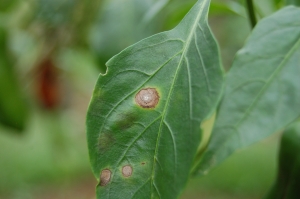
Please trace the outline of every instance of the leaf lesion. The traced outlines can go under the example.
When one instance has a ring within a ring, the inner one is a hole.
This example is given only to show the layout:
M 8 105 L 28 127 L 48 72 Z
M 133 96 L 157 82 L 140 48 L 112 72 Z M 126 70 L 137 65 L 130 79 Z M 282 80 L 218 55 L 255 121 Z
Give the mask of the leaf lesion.
M 142 83 L 135 89 L 127 95 L 121 99 L 112 107 L 108 113 L 104 118 L 105 118 L 102 125 L 100 130 L 99 132 L 101 133 L 105 125 L 107 120 L 110 116 L 115 110 L 120 105 L 127 99 L 132 96 L 139 90 L 155 76 L 161 69 L 173 59 L 180 54 L 181 54 L 181 51 L 177 53 L 163 64 L 160 66 L 158 68 L 151 76 Z
M 115 167 L 115 168 L 112 173 L 111 180 L 113 183 L 115 173 L 116 173 L 118 169 L 118 165 L 119 167 L 121 163 L 127 156 L 126 156 L 128 152 L 133 146 L 142 135 L 143 137 L 143 135 L 147 130 L 148 129 L 157 121 L 162 117 L 160 116 L 155 119 L 147 126 L 145 128 L 141 133 L 137 135 L 127 147 L 126 145 L 126 151 L 125 149 L 123 154 L 122 154 L 117 162 L 114 167 Z M 110 191 L 111 190 L 107 191 L 110 192 Z

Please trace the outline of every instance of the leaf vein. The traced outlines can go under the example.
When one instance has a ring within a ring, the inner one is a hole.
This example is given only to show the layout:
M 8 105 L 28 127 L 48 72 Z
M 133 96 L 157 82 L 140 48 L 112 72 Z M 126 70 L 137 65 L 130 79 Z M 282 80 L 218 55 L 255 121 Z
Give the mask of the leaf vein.
M 188 71 L 187 76 L 188 74 L 189 91 L 189 103 L 190 107 L 188 108 L 190 108 L 189 113 L 190 111 L 190 119 L 194 118 L 193 117 L 192 110 L 193 105 L 192 104 L 192 92 L 191 79 L 190 68 L 188 67 L 189 63 L 188 59 L 185 57 L 186 63 L 187 73 Z
M 196 31 L 195 34 L 195 45 L 200 59 L 203 72 L 203 74 L 204 74 L 207 87 L 208 95 L 210 95 L 210 91 L 211 91 L 210 85 L 207 73 L 205 66 L 205 64 L 203 60 L 203 58 L 200 51 L 198 46 L 197 43 L 198 43 L 197 40 Z
M 169 125 L 165 120 L 164 123 L 167 127 L 169 131 L 172 138 L 173 147 L 174 153 L 174 169 L 176 173 L 177 170 L 177 154 L 176 147 L 177 149 L 176 145 L 175 138 L 173 133 Z M 174 181 L 175 185 L 177 180 L 176 179 L 176 177 L 177 175 L 175 175 Z
M 151 178 L 150 177 L 144 182 L 146 183 L 144 183 L 135 191 L 131 197 L 131 198 L 135 198 L 134 197 L 138 192 L 138 191 L 144 187 L 150 180 Z

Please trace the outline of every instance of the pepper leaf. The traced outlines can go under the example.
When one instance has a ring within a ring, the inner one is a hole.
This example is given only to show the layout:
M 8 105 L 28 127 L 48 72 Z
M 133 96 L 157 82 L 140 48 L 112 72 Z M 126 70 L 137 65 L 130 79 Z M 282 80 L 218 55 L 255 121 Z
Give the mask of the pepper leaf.
M 28 105 L 25 100 L 18 81 L 17 76 L 14 70 L 13 60 L 8 51 L 7 46 L 7 35 L 6 30 L 2 27 L 0 27 L 0 123 L 8 127 L 15 129 L 18 133 L 22 131 L 25 127 L 28 115 L 29 110 Z
M 207 18 L 210 0 L 199 0 L 177 27 L 170 31 L 157 34 L 141 41 L 129 47 L 111 59 L 107 64 L 107 74 L 99 76 L 90 104 L 87 116 L 87 135 L 90 159 L 93 171 L 99 182 L 97 188 L 97 198 L 105 199 L 152 198 L 173 199 L 178 197 L 187 181 L 194 158 L 201 138 L 200 129 L 201 121 L 213 113 L 219 100 L 222 88 L 223 74 L 220 64 L 217 44 L 208 27 Z
M 237 54 L 232 67 L 227 76 L 226 85 L 224 96 L 219 108 L 215 124 L 208 147 L 193 172 L 196 173 L 205 174 L 211 169 L 219 164 L 236 150 L 243 148 L 263 139 L 272 134 L 284 128 L 299 116 L 300 98 L 300 84 L 299 80 L 300 68 L 300 24 L 298 19 L 300 18 L 300 9 L 293 6 L 289 6 L 264 19 L 259 22 L 251 35 L 248 39 L 246 44 Z

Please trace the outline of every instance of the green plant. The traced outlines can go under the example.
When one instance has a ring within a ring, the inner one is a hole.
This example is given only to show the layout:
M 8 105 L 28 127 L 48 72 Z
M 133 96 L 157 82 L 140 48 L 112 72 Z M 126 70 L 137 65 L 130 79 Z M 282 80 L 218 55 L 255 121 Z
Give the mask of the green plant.
M 104 75 L 100 75 L 91 100 L 86 120 L 89 151 L 92 169 L 99 183 L 96 189 L 97 198 L 158 198 L 167 199 L 178 198 L 190 175 L 205 175 L 238 149 L 244 148 L 284 128 L 300 116 L 300 85 L 299 81 L 300 65 L 300 8 L 288 6 L 261 20 L 256 24 L 256 17 L 252 0 L 247 1 L 249 18 L 254 29 L 243 47 L 237 54 L 231 68 L 227 73 L 225 79 L 219 56 L 218 47 L 208 25 L 207 19 L 210 0 L 199 0 L 175 29 L 149 37 L 125 49 L 107 62 L 107 70 Z M 298 173 L 292 174 L 286 181 L 293 181 L 287 198 L 294 198 L 300 178 Z M 216 118 L 212 132 L 201 127 L 215 112 Z M 287 182 L 283 185 L 276 183 L 274 190 L 282 189 L 284 194 Z M 281 161 L 289 160 L 289 155 L 281 155 Z M 298 160 L 290 162 L 299 169 Z M 284 138 L 282 150 L 287 146 Z M 294 142 L 295 148 L 299 147 L 299 142 Z M 208 136 L 211 139 L 200 139 Z M 293 134 L 295 138 L 300 138 Z

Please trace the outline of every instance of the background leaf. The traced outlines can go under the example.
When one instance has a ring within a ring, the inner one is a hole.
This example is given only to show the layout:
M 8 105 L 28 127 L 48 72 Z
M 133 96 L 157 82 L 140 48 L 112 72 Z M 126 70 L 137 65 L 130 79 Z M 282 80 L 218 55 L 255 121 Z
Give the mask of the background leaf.
M 4 12 L 8 10 L 13 6 L 16 1 L 14 0 L 2 0 L 0 4 L 0 12 Z
M 294 120 L 299 116 L 300 98 L 300 87 L 298 74 L 300 73 L 300 24 L 298 18 L 300 18 L 300 9 L 291 6 L 281 10 L 275 14 L 260 21 L 245 45 L 237 54 L 235 60 L 231 69 L 228 73 L 225 94 L 220 106 L 210 143 L 195 172 L 199 170 L 199 174 L 204 174 L 217 165 L 235 151 L 267 137 L 271 134 L 278 131 Z
M 246 18 L 247 14 L 245 9 L 243 5 L 241 3 L 233 1 L 215 1 L 217 2 L 212 2 L 211 7 L 211 12 L 215 14 L 224 14 L 222 13 L 234 14 L 239 15 Z
M 149 17 L 153 18 L 155 16 L 148 16 L 152 13 L 148 13 L 147 11 L 153 9 L 154 5 L 159 5 L 159 0 L 147 0 L 143 1 L 137 0 L 107 0 L 103 2 L 103 6 L 99 9 L 99 13 L 96 21 L 93 25 L 90 35 L 90 46 L 94 53 L 97 57 L 101 71 L 105 71 L 105 64 L 111 57 L 125 48 L 142 39 L 152 34 L 157 33 L 157 27 L 153 24 L 141 25 L 140 23 L 144 21 L 151 20 L 147 18 Z
M 6 44 L 7 39 L 6 35 L 6 31 L 0 27 L 0 122 L 5 125 L 14 128 L 18 130 L 22 130 L 24 128 L 27 117 L 28 111 L 27 105 L 23 98 L 21 91 L 19 87 L 16 75 L 14 69 L 13 64 L 8 52 Z
M 175 29 L 152 36 L 126 49 L 112 59 L 107 63 L 108 71 L 104 76 L 100 75 L 89 108 L 87 118 L 87 127 L 89 151 L 92 168 L 96 178 L 101 181 L 97 187 L 97 198 L 155 198 L 172 199 L 177 197 L 187 181 L 192 163 L 200 141 L 200 122 L 212 114 L 218 102 L 222 86 L 222 71 L 220 64 L 217 45 L 207 25 L 207 15 L 210 1 L 204 0 L 198 2 Z M 157 91 L 159 96 L 158 104 L 150 109 L 141 107 L 134 101 L 141 89 L 151 88 Z
M 291 5 L 300 6 L 300 0 L 286 0 L 286 3 L 287 5 Z
M 266 198 L 269 199 L 294 199 L 299 197 L 300 177 L 300 155 L 299 150 L 300 152 L 300 121 L 296 122 L 284 131 L 284 133 L 282 137 L 279 158 L 279 166 L 277 178 L 275 184 Z

